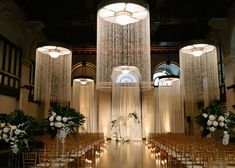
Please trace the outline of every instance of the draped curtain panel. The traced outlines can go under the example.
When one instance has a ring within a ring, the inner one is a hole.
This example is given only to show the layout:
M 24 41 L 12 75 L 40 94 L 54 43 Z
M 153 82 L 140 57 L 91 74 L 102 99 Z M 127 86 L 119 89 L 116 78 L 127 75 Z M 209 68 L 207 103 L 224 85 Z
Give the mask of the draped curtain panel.
M 140 90 L 139 83 L 126 83 L 124 84 L 114 83 L 112 87 L 112 114 L 111 116 L 112 120 L 117 120 L 119 125 L 119 133 L 121 138 L 135 140 L 141 140 L 141 122 L 137 122 L 132 118 L 128 117 L 129 114 L 134 112 L 138 115 L 139 121 L 141 121 L 141 117 L 140 98 Z
M 84 125 L 85 128 L 87 132 L 96 132 L 97 130 L 97 115 L 95 111 L 95 100 L 94 85 L 94 81 L 90 81 L 85 85 L 83 85 L 79 82 L 73 81 L 72 107 L 83 114 L 86 118 L 86 122 Z
M 155 102 L 156 122 L 156 132 L 161 133 L 169 132 L 178 133 L 184 133 L 184 114 L 183 110 L 182 105 L 180 90 L 180 81 L 176 81 L 172 83 L 172 86 L 168 87 L 159 87 L 155 88 Z

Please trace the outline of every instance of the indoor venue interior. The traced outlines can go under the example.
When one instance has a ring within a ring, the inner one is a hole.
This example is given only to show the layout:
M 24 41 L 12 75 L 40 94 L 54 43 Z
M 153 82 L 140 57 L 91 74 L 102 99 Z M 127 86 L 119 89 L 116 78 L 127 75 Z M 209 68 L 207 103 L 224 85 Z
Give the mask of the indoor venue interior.
M 56 1 L 42 0 L 0 0 L 0 168 L 81 168 L 184 168 L 189 167 L 200 168 L 235 167 L 235 0 L 229 0 L 144 0 L 60 0 Z

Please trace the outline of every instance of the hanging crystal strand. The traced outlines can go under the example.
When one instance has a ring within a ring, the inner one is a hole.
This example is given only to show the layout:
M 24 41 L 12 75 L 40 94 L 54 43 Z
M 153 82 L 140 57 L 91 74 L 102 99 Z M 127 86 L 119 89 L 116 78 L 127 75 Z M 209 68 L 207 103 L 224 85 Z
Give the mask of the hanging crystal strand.
M 140 72 L 142 77 L 140 83 L 144 88 L 150 88 L 151 84 L 150 67 L 150 32 L 149 12 L 145 5 L 141 6 L 142 4 L 139 6 L 147 13 L 141 18 L 137 19 L 137 21 L 129 24 L 123 25 L 117 23 L 113 20 L 106 19 L 102 16 L 101 11 L 103 8 L 99 9 L 97 16 L 97 89 L 111 88 L 111 76 L 113 68 L 121 65 L 134 66 L 138 68 Z
M 36 52 L 36 58 L 35 77 L 34 100 L 46 101 L 50 101 L 51 100 L 60 102 L 61 101 L 70 101 L 70 91 L 71 87 L 69 82 L 67 81 L 71 81 L 71 70 L 72 56 L 71 51 L 67 49 L 62 47 L 50 46 L 42 46 L 44 47 L 39 47 Z M 55 51 L 60 55 L 57 57 L 53 57 L 49 54 L 51 50 Z M 54 49 L 49 49 L 52 48 Z
M 201 49 L 205 50 L 203 54 L 199 56 L 194 56 L 192 53 L 192 48 L 194 47 L 189 46 L 183 47 L 185 48 L 180 49 L 180 58 L 181 72 L 180 77 L 182 93 L 184 93 L 184 100 L 190 102 L 203 102 L 206 107 L 212 100 L 218 99 L 219 93 L 218 71 L 217 62 L 216 48 L 214 46 L 205 44 L 199 44 L 201 45 L 200 49 Z

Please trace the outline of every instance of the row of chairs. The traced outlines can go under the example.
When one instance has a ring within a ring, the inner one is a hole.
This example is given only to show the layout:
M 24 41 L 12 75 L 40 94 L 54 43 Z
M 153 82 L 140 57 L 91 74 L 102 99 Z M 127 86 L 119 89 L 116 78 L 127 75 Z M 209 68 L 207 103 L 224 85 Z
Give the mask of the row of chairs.
M 49 136 L 43 136 L 39 139 L 44 143 L 44 148 L 34 151 L 27 152 L 23 152 L 23 164 L 24 168 L 36 168 L 43 167 L 41 168 L 58 167 L 64 168 L 75 167 L 84 167 L 88 160 L 91 164 L 94 159 L 97 153 L 100 153 L 101 148 L 104 143 L 104 135 L 100 133 L 88 133 L 84 134 L 79 134 L 74 137 L 68 136 L 63 144 L 57 137 L 53 139 Z
M 224 167 L 228 168 L 231 167 L 235 167 L 235 144 L 224 145 L 221 143 L 216 142 L 213 138 L 205 138 L 177 133 L 151 133 L 149 137 L 149 146 L 154 153 L 158 160 L 159 158 L 162 164 L 164 164 L 168 167 L 186 167 L 203 168 L 220 167 Z

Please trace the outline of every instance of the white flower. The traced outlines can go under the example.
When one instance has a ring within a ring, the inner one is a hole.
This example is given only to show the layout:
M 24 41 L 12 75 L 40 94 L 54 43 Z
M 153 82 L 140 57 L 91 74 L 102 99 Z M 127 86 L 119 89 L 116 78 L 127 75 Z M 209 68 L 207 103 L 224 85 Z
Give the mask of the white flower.
M 63 122 L 67 122 L 68 119 L 65 117 L 62 118 Z
M 52 116 L 56 116 L 56 113 L 54 112 L 52 112 Z
M 2 128 L 5 127 L 5 123 L 1 123 L 1 126 Z
M 20 130 L 18 129 L 16 129 L 15 132 L 16 135 L 19 135 L 20 134 Z
M 209 120 L 214 121 L 216 117 L 214 115 L 210 115 L 209 118 Z
M 222 121 L 222 122 L 226 119 L 222 116 L 219 116 L 218 121 Z
M 11 128 L 12 130 L 16 130 L 17 127 L 14 125 L 12 125 Z
M 213 132 L 217 129 L 215 127 L 211 127 L 208 129 L 212 132 Z
M 207 123 L 208 126 L 211 126 L 212 125 L 212 121 L 210 120 L 208 120 Z
M 61 119 L 61 116 L 57 116 L 56 119 L 57 121 L 61 121 L 62 117 Z
M 50 122 L 50 126 L 54 126 L 54 122 Z
M 10 139 L 11 141 L 15 141 L 16 139 L 16 137 L 14 136 L 12 137 L 11 135 Z
M 224 134 L 228 134 L 228 131 L 224 131 Z
M 224 126 L 226 129 L 228 128 L 226 123 Z
M 217 127 L 218 126 L 218 122 L 217 121 L 213 121 L 213 126 Z
M 2 136 L 4 140 L 5 139 L 8 138 L 8 135 L 4 133 Z
M 223 139 L 229 140 L 228 139 L 230 138 L 229 134 L 225 134 L 223 137 Z
M 9 132 L 9 128 L 7 127 L 6 126 L 3 130 L 4 134 L 5 133 Z
M 201 115 L 205 118 L 209 117 L 208 116 L 208 114 L 204 113 Z
M 55 127 L 60 128 L 64 126 L 65 125 L 60 122 L 56 122 L 55 125 Z
M 224 140 L 223 138 L 222 142 L 225 146 L 226 145 L 230 142 L 228 140 Z
M 54 116 L 53 115 L 49 117 L 49 121 L 52 122 L 54 120 Z
M 219 122 L 220 127 L 224 127 L 225 123 L 224 125 L 224 122 Z

